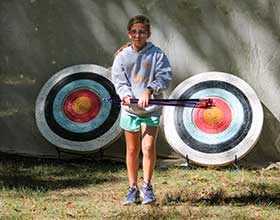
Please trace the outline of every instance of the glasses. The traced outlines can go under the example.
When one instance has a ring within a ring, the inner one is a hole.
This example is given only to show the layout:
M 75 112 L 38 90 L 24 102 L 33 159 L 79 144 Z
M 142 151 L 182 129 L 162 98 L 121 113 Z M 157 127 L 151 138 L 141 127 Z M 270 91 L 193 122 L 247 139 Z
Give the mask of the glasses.
M 138 30 L 134 29 L 128 32 L 130 33 L 130 34 L 134 36 L 137 36 L 135 35 L 139 34 L 139 36 L 144 35 L 148 33 L 148 31 L 144 30 Z

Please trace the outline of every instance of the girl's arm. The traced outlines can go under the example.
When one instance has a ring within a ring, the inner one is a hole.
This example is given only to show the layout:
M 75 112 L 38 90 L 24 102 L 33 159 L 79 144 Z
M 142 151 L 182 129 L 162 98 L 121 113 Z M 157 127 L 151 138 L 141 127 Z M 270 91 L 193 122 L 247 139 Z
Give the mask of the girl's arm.
M 155 74 L 154 79 L 147 87 L 151 87 L 153 89 L 153 93 L 156 95 L 160 93 L 163 90 L 168 88 L 171 80 L 172 80 L 172 74 L 170 65 L 166 55 L 162 52 L 158 54 L 158 58 L 157 58 Z
M 112 82 L 114 83 L 117 94 L 121 97 L 133 97 L 133 93 L 131 89 L 131 84 L 129 80 L 125 69 L 122 63 L 118 57 L 116 57 L 113 63 L 112 70 Z

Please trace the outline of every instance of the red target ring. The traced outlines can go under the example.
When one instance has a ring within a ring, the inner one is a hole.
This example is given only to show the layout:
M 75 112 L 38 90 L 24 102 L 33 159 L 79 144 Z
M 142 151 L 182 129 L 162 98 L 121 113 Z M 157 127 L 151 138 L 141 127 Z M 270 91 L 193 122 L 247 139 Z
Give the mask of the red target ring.
M 213 102 L 214 102 L 214 106 L 210 108 L 198 108 L 194 110 L 194 122 L 197 127 L 197 128 L 206 133 L 211 134 L 216 134 L 222 132 L 228 128 L 232 120 L 232 114 L 231 109 L 227 103 L 223 100 L 218 98 L 212 98 Z
M 61 70 L 52 76 L 43 86 L 37 98 L 35 113 L 36 123 L 41 133 L 49 142 L 62 149 L 67 151 L 80 152 L 93 152 L 109 145 L 122 135 L 122 130 L 119 125 L 120 111 L 120 106 L 107 102 L 102 101 L 102 98 L 106 97 L 114 99 L 118 97 L 113 84 L 110 80 L 111 75 L 109 70 L 103 67 L 91 64 L 84 64 L 71 66 Z
M 63 106 L 63 110 L 66 116 L 72 121 L 79 123 L 84 123 L 89 121 L 93 119 L 97 116 L 100 111 L 101 105 L 101 101 L 98 95 L 92 91 L 91 91 L 87 89 L 79 89 L 69 94 L 66 99 Z
M 253 89 L 244 81 L 235 75 L 219 72 L 207 72 L 205 73 L 197 74 L 179 84 L 170 94 L 169 99 L 211 98 L 214 102 L 214 107 L 206 108 L 197 108 L 193 109 L 174 107 L 164 108 L 163 115 L 163 128 L 166 139 L 173 149 L 184 157 L 195 163 L 203 165 L 225 165 L 244 157 L 256 144 L 262 129 L 263 121 L 263 111 L 261 103 Z

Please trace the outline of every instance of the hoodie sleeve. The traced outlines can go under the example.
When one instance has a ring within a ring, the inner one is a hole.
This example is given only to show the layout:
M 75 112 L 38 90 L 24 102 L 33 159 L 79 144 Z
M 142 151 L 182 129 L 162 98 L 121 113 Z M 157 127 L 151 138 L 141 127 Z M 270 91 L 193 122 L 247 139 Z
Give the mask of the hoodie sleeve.
M 171 80 L 172 80 L 172 76 L 171 67 L 168 60 L 166 56 L 163 52 L 159 52 L 157 57 L 156 64 L 155 74 L 154 79 L 148 86 L 149 87 L 151 87 L 156 95 L 160 93 L 161 93 L 161 91 L 168 88 Z
M 113 63 L 112 70 L 112 81 L 115 86 L 116 91 L 119 96 L 129 96 L 133 97 L 133 93 L 131 89 L 131 83 L 129 82 L 127 73 L 123 63 L 122 62 L 120 56 L 117 55 Z

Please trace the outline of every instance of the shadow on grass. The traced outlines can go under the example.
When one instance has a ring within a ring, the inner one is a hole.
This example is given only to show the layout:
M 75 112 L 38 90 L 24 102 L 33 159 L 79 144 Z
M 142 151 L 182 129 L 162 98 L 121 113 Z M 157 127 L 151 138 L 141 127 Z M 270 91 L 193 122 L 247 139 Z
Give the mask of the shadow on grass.
M 202 203 L 208 205 L 225 205 L 232 204 L 245 206 L 243 205 L 254 205 L 256 204 L 264 206 L 276 205 L 280 205 L 280 194 L 268 194 L 264 195 L 260 194 L 255 194 L 253 193 L 249 195 L 232 196 L 220 197 L 220 195 L 219 194 L 215 194 L 209 198 L 202 198 L 196 201 L 196 203 Z
M 230 204 L 237 205 L 253 205 L 257 204 L 263 206 L 280 205 L 280 196 L 279 185 L 275 184 L 266 184 L 265 188 L 263 184 L 251 184 L 248 192 L 243 192 L 239 194 L 234 192 L 230 193 L 234 195 L 225 195 L 227 194 L 224 189 L 220 188 L 214 191 L 202 194 L 198 192 L 192 192 L 181 190 L 182 191 L 177 191 L 170 193 L 170 192 L 163 195 L 160 201 L 161 205 L 172 205 L 182 203 L 200 204 L 216 206 L 214 205 L 226 205 Z M 264 188 L 269 190 L 265 191 Z
M 52 190 L 54 190 L 75 187 L 83 187 L 89 185 L 101 184 L 107 182 L 117 182 L 122 180 L 116 173 L 122 170 L 122 165 L 115 166 L 117 165 L 110 161 L 92 161 L 70 160 L 66 161 L 45 159 L 26 158 L 18 157 L 6 157 L 0 156 L 0 189 L 27 190 L 46 192 Z
M 153 206 L 155 207 L 150 206 L 148 210 L 142 210 L 141 212 L 134 210 L 136 209 L 131 209 L 123 210 L 116 215 L 111 216 L 106 219 L 110 220 L 114 220 L 133 219 L 145 220 L 147 219 L 152 220 L 156 220 L 161 219 L 159 220 L 182 219 L 189 219 L 190 215 L 189 210 L 185 210 L 184 214 L 179 212 L 179 211 L 173 209 L 171 210 L 163 210 L 159 207 Z
M 26 174 L 12 174 L 11 176 L 9 175 L 0 175 L 1 182 L 0 180 L 1 186 L 2 187 L 6 189 L 23 189 L 38 190 L 43 192 L 46 191 L 59 189 L 63 188 L 74 187 L 78 187 L 87 185 L 91 183 L 92 182 L 88 179 L 82 178 L 84 179 L 73 179 L 69 178 L 62 180 L 47 180 L 39 179 L 33 176 Z

